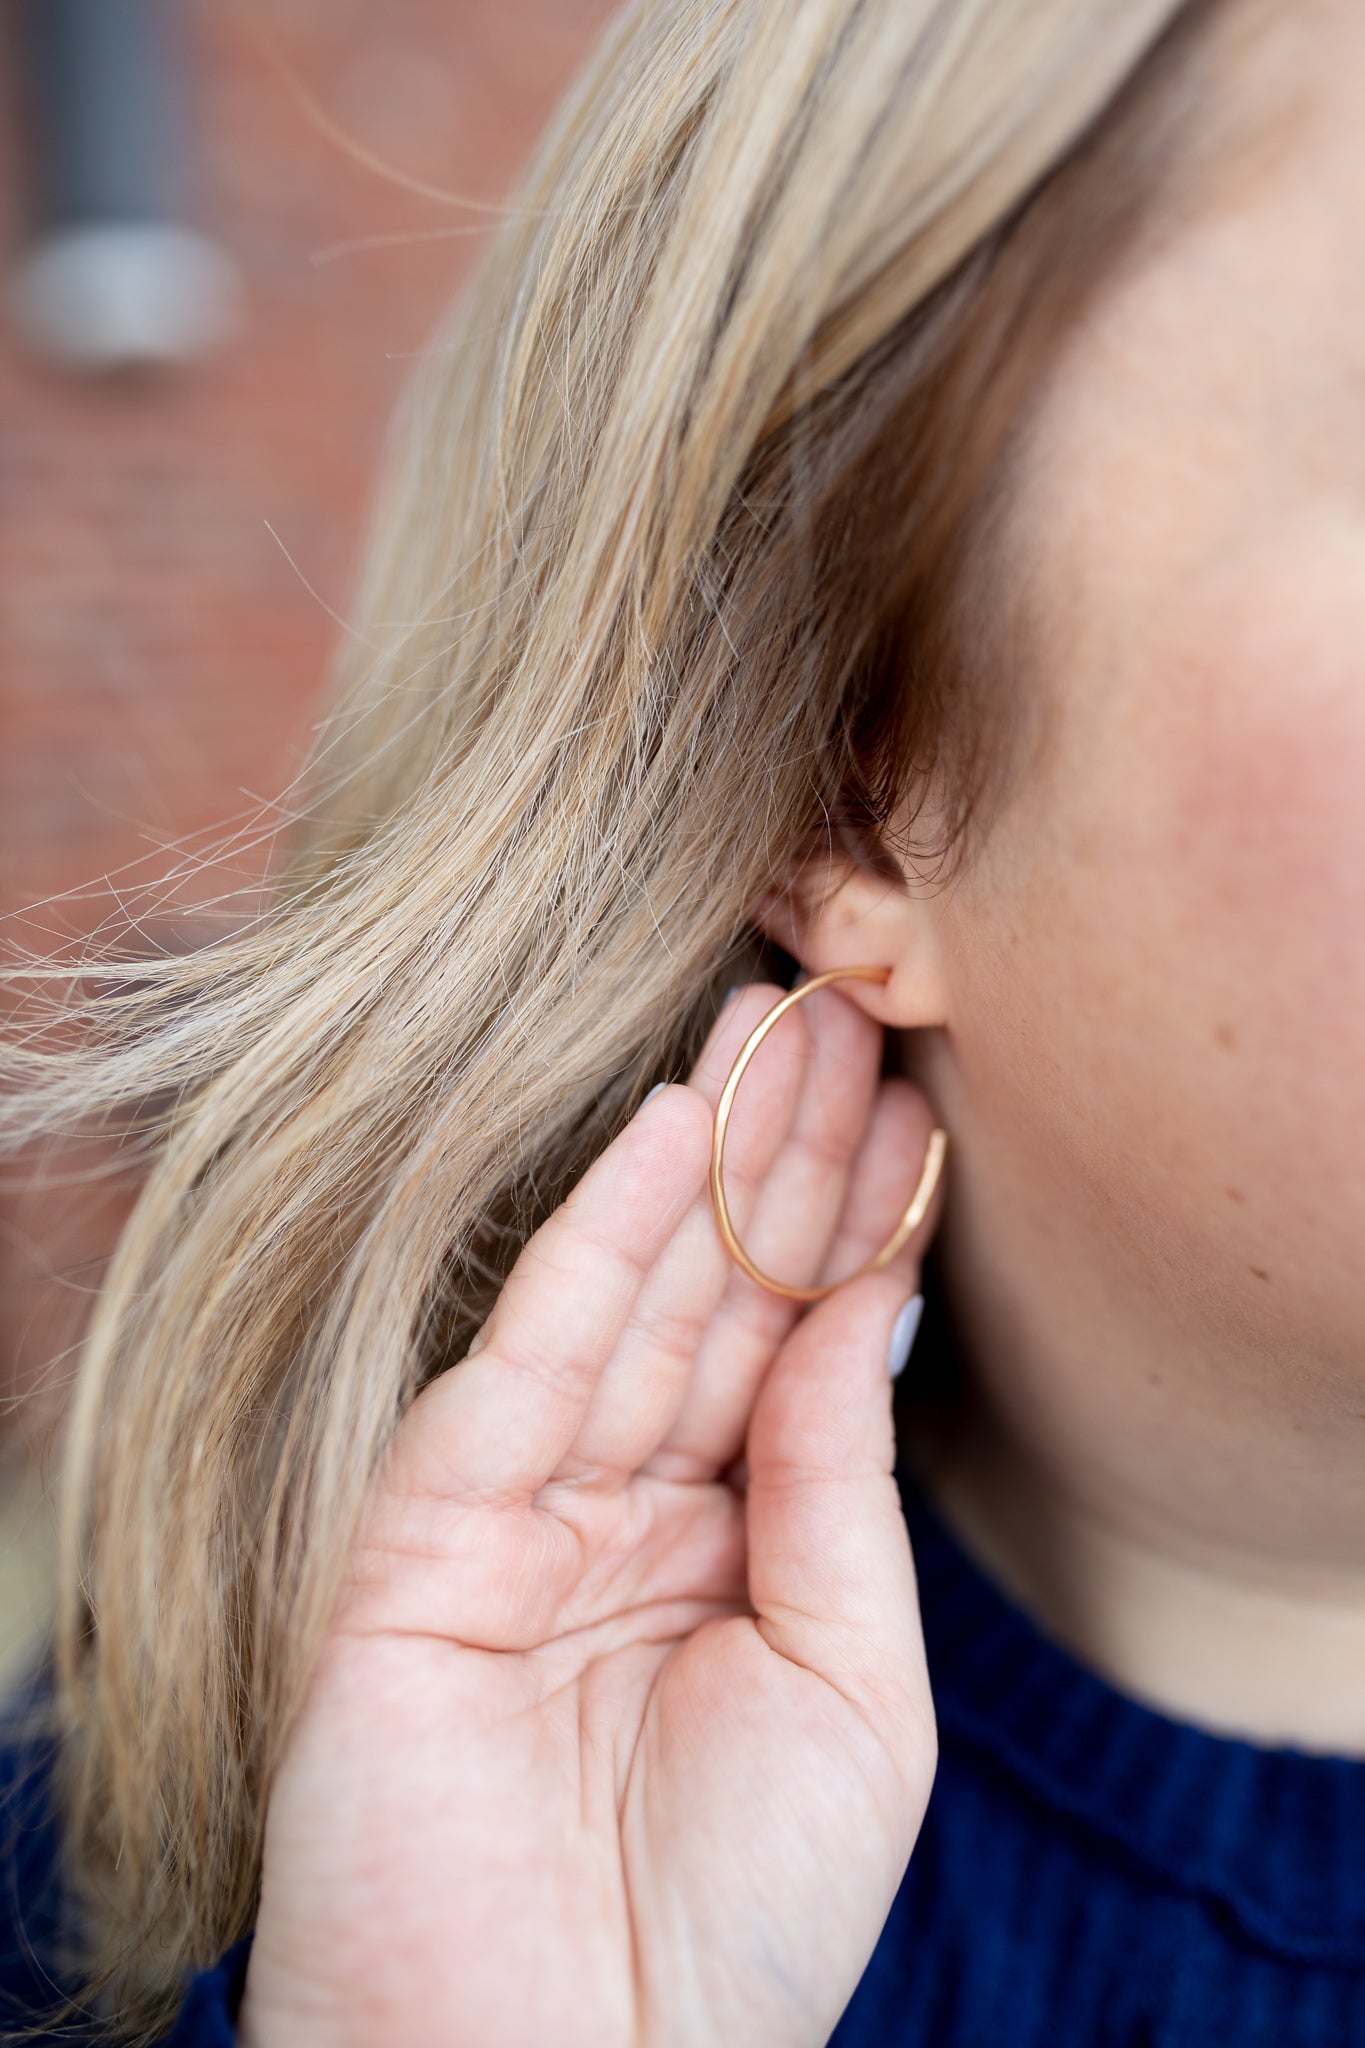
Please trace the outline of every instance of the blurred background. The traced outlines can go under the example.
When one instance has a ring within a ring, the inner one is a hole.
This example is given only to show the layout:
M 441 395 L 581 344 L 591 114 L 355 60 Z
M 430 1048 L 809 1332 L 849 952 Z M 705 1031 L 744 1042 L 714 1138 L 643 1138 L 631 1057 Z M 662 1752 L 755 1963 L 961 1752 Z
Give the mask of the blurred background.
M 481 248 L 487 217 L 449 201 L 502 199 L 559 93 L 612 9 L 602 0 L 0 0 L 0 915 L 9 940 L 48 951 L 119 920 L 122 904 L 171 864 L 171 842 L 201 843 L 282 790 L 300 764 L 348 597 L 385 421 L 436 316 Z M 129 1192 L 85 1173 L 94 1157 L 20 1175 L 0 1195 L 0 1679 L 29 1656 L 48 1597 L 47 1481 L 70 1355 Z M 183 885 L 155 943 L 194 945 L 197 905 L 223 893 L 224 876 L 209 869 Z

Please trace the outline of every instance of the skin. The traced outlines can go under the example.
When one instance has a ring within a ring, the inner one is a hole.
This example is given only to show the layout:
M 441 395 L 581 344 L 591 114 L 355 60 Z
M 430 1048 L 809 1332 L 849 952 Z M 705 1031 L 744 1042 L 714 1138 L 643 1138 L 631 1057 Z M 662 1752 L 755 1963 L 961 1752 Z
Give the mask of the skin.
M 819 995 L 780 1028 L 744 1086 L 730 1147 L 735 1218 L 759 1261 L 793 1279 L 844 1271 L 884 1235 L 917 1171 L 932 1113 L 916 1087 L 877 1080 L 882 1025 L 952 1133 L 943 1256 L 965 1335 L 971 1411 L 954 1453 L 929 1481 L 964 1540 L 1050 1631 L 1133 1694 L 1218 1730 L 1365 1755 L 1365 749 L 1365 277 L 1360 261 L 1365 15 L 1352 0 L 1300 0 L 1238 49 L 1225 89 L 1247 132 L 1277 139 L 1109 290 L 1065 351 L 1027 424 L 1000 561 L 1029 736 L 981 841 L 945 886 L 895 885 L 856 866 L 800 874 L 766 919 L 812 971 L 861 962 L 889 967 L 888 985 Z M 822 2043 L 862 1972 L 914 1842 L 933 1770 L 932 1712 L 892 1463 L 886 1349 L 915 1266 L 843 1289 L 800 1321 L 726 1265 L 707 1208 L 708 1113 L 730 1059 L 776 991 L 754 990 L 728 1006 L 692 1080 L 650 1102 L 523 1255 L 471 1361 L 424 1392 L 399 1433 L 268 1813 L 262 1904 L 240 2029 L 245 2048 L 763 2043 Z
M 865 1966 L 919 1831 L 936 1748 L 909 1546 L 894 1478 L 888 1354 L 895 1319 L 911 1292 L 917 1249 L 801 1318 L 733 1268 L 714 1228 L 707 1181 L 712 1107 L 741 1043 L 781 991 L 754 987 L 725 1009 L 693 1079 L 650 1101 L 521 1256 L 471 1358 L 423 1392 L 406 1418 L 268 1809 L 261 1908 L 238 2031 L 245 2048 L 460 2048 L 824 2042 Z M 879 1081 L 879 1031 L 839 994 L 822 991 L 776 1029 L 737 1106 L 727 1149 L 727 1189 L 737 1225 L 760 1264 L 796 1282 L 848 1272 L 884 1242 L 903 1202 L 904 1158 L 923 1154 L 930 1111 L 905 1081 Z
M 892 889 L 860 872 L 808 881 L 791 939 L 814 969 L 868 957 L 895 965 L 892 987 L 855 997 L 890 1027 L 929 1027 L 905 1048 L 954 1138 L 944 1250 L 975 1394 L 961 1442 L 932 1483 L 967 1542 L 1051 1632 L 1130 1692 L 1218 1731 L 1365 1754 L 1365 757 L 1365 275 L 1359 262 L 1365 154 L 1356 83 L 1365 73 L 1365 13 L 1345 0 L 1265 14 L 1224 74 L 1233 115 L 1263 146 L 1209 190 L 1195 216 L 1106 295 L 1065 351 L 1030 420 L 997 577 L 1017 595 L 1011 633 L 1032 734 L 981 847 L 944 890 Z

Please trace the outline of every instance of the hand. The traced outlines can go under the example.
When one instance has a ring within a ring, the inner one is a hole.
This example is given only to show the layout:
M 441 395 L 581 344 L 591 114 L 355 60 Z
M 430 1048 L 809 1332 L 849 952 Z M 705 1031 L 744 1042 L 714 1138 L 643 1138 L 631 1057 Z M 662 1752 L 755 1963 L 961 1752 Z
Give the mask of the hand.
M 471 1356 L 422 1392 L 405 1419 L 377 1489 L 308 1698 L 273 1789 L 267 1822 L 261 1909 L 239 2030 L 249 2048 L 791 2048 L 825 2042 L 866 1965 L 906 1865 L 928 1794 L 936 1754 L 910 1552 L 894 1480 L 887 1345 L 914 1278 L 916 1246 L 893 1269 L 843 1288 L 804 1316 L 738 1274 L 719 1243 L 707 1192 L 711 1109 L 738 1046 L 779 992 L 752 988 L 726 1006 L 692 1079 L 650 1100 L 523 1251 Z M 879 1029 L 842 994 L 823 990 L 774 1032 L 741 1089 L 727 1147 L 727 1186 L 737 1226 L 761 1265 L 795 1281 L 851 1270 L 883 1242 L 913 1186 L 931 1123 L 927 1105 L 904 1081 L 878 1082 Z

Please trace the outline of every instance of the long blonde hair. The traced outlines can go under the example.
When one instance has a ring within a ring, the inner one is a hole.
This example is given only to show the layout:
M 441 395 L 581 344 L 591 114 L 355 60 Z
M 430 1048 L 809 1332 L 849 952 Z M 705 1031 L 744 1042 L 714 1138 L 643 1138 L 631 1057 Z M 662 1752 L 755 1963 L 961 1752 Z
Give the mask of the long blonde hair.
M 621 20 L 564 106 L 459 311 L 436 339 L 404 408 L 360 602 L 287 871 L 251 927 L 186 958 L 76 963 L 43 1025 L 8 1042 L 10 1137 L 117 1124 L 148 1151 L 147 1178 L 92 1317 L 67 1430 L 58 1683 L 69 1857 L 93 1926 L 92 1970 L 114 1977 L 126 2025 L 154 2027 L 181 1977 L 251 1925 L 267 1795 L 370 1477 L 413 1390 L 460 1357 L 522 1239 L 660 1075 L 676 1073 L 748 944 L 752 908 L 816 834 L 847 828 L 873 847 L 906 788 L 950 764 L 964 815 L 984 764 L 981 662 L 962 580 L 1028 384 L 1163 167 L 1146 108 L 1118 156 L 1116 106 L 1174 67 L 1186 32 L 1184 0 L 643 0 Z

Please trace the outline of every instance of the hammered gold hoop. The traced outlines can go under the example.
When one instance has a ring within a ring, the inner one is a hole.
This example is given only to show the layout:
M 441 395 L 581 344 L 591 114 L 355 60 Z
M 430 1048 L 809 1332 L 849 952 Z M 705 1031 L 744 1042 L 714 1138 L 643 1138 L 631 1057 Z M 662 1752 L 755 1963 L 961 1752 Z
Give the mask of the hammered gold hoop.
M 794 1301 L 810 1304 L 825 1298 L 839 1287 L 885 1267 L 896 1256 L 925 1217 L 941 1177 L 947 1146 L 946 1133 L 939 1127 L 931 1132 L 919 1181 L 909 1205 L 885 1246 L 861 1267 L 837 1282 L 805 1287 L 783 1283 L 762 1272 L 740 1244 L 731 1219 L 723 1184 L 723 1162 L 728 1123 L 741 1079 L 768 1033 L 799 1003 L 826 986 L 849 979 L 886 983 L 890 977 L 890 968 L 859 966 L 830 970 L 806 980 L 781 998 L 760 1022 L 742 1046 L 722 1090 L 715 1111 L 710 1178 L 712 1196 L 718 1228 L 729 1254 L 746 1274 L 765 1290 Z

